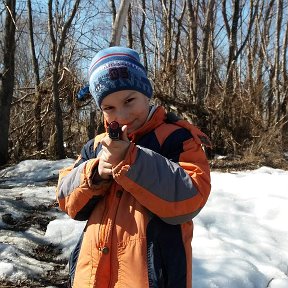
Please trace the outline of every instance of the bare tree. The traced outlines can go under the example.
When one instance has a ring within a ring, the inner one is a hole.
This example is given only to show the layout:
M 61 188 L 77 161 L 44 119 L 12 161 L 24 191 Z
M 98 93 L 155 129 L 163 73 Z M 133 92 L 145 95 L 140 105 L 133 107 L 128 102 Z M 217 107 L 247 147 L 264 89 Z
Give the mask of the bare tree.
M 280 39 L 282 31 L 283 13 L 283 2 L 282 0 L 278 0 L 277 2 L 277 6 L 276 27 L 276 38 L 274 60 L 275 66 L 274 64 L 275 70 L 273 79 L 273 83 L 275 94 L 275 98 L 277 107 L 276 110 L 276 120 L 279 121 L 281 117 L 281 111 L 280 106 L 281 108 L 281 101 L 280 96 L 281 98 L 280 91 L 281 87 L 280 82 L 280 76 L 281 70 L 280 72 L 281 66 L 280 62 L 281 52 L 281 39 Z
M 209 51 L 211 51 L 212 47 L 213 34 L 215 22 L 215 8 L 216 0 L 210 0 L 208 3 L 205 17 L 205 21 L 203 29 L 203 38 L 201 48 L 200 57 L 198 78 L 197 85 L 197 96 L 196 100 L 198 105 L 200 109 L 204 109 L 204 99 L 208 96 L 207 93 L 209 91 L 210 83 L 208 83 L 209 75 L 208 76 L 209 68 L 209 61 L 213 60 L 209 58 Z
M 271 39 L 269 31 L 270 31 L 273 18 L 273 7 L 275 3 L 275 0 L 271 0 L 265 7 L 263 2 L 257 16 L 256 26 L 257 30 L 256 30 L 254 38 L 255 45 L 255 52 L 256 53 L 252 54 L 253 59 L 249 61 L 257 61 L 257 64 L 255 68 L 256 72 L 256 78 L 254 82 L 257 87 L 254 87 L 260 92 L 255 92 L 256 96 L 255 102 L 257 107 L 259 108 L 260 114 L 264 121 L 265 121 L 267 109 L 267 102 L 263 96 L 264 87 L 265 79 L 265 71 L 271 71 L 272 64 L 267 53 L 268 49 Z M 270 83 L 271 82 L 271 78 L 269 74 Z M 259 90 L 259 86 L 262 86 L 260 90 Z
M 283 116 L 283 128 L 282 132 L 283 142 L 283 147 L 284 147 L 288 146 L 288 87 L 287 66 L 287 61 L 286 57 L 288 49 L 288 22 L 286 22 L 285 34 L 283 47 L 282 52 L 282 59 L 283 57 L 282 64 L 282 69 L 283 87 L 282 85 L 283 101 L 281 107 L 280 105 L 281 113 Z
M 176 18 L 177 25 L 177 29 L 175 32 L 175 49 L 173 59 L 174 59 L 173 61 L 175 66 L 174 70 L 176 73 L 177 69 L 176 67 L 179 62 L 180 62 L 179 58 L 179 49 L 181 38 L 181 34 L 182 30 L 183 20 L 186 10 L 186 1 L 184 1 L 181 14 L 180 14 L 179 18 Z M 177 81 L 177 77 L 174 77 L 173 80 L 172 88 L 173 90 L 173 95 L 177 95 L 177 88 L 178 84 Z
M 133 39 L 132 22 L 132 8 L 130 3 L 127 16 L 127 45 L 129 48 L 133 48 Z
M 172 48 L 173 30 L 172 20 L 173 10 L 173 1 L 171 0 L 162 0 L 163 22 L 164 33 L 163 46 L 163 55 L 162 59 L 163 63 L 162 67 L 162 71 L 165 71 L 168 75 L 169 73 L 169 69 L 171 68 L 170 63 L 171 65 L 172 55 L 171 56 L 172 51 L 171 46 Z
M 186 0 L 187 1 L 188 19 L 188 32 L 189 30 L 188 37 L 189 41 L 188 42 L 188 51 L 187 55 L 188 69 L 187 73 L 188 72 L 190 80 L 189 82 L 190 86 L 190 90 L 192 94 L 193 97 L 195 97 L 195 93 L 197 84 L 197 80 L 198 62 L 198 45 L 197 40 L 198 20 L 198 16 L 199 2 L 198 0 L 194 1 L 196 2 L 193 6 L 192 0 Z
M 224 92 L 223 111 L 223 122 L 233 135 L 232 138 L 238 138 L 236 131 L 238 126 L 242 125 L 243 118 L 239 112 L 238 103 L 235 99 L 239 97 L 239 92 L 237 92 L 236 87 L 239 89 L 239 84 L 241 81 L 238 77 L 237 62 L 248 40 L 256 17 L 256 13 L 258 9 L 259 0 L 254 4 L 250 0 L 250 12 L 249 23 L 245 37 L 241 33 L 241 41 L 240 45 L 238 40 L 242 23 L 241 22 L 241 17 L 243 12 L 244 6 L 242 6 L 241 1 L 237 0 L 233 2 L 232 18 L 230 22 L 227 15 L 227 9 L 226 4 L 227 0 L 222 0 L 222 13 L 227 34 L 229 46 L 228 56 L 226 70 L 226 77 L 224 86 L 225 88 Z M 234 145 L 234 151 L 236 149 Z
M 33 20 L 32 11 L 31 0 L 27 0 L 28 15 L 29 21 L 29 28 L 30 46 L 30 50 L 31 52 L 33 69 L 35 81 L 35 103 L 34 107 L 35 127 L 35 138 L 36 146 L 39 151 L 43 149 L 43 138 L 42 134 L 41 113 L 41 95 L 39 90 L 40 88 L 40 81 L 39 66 L 38 61 L 36 56 L 35 47 L 34 37 Z
M 143 54 L 143 60 L 144 66 L 148 71 L 148 64 L 146 48 L 145 41 L 145 31 L 146 15 L 145 17 L 146 9 L 146 0 L 142 0 L 141 2 L 142 6 L 142 18 L 140 32 L 140 41 Z
M 87 79 L 83 72 L 83 68 L 90 61 L 91 51 L 96 51 L 109 45 L 125 45 L 142 51 L 143 62 L 154 85 L 155 99 L 169 110 L 175 110 L 184 117 L 194 122 L 213 138 L 215 152 L 221 153 L 241 153 L 246 149 L 260 152 L 265 143 L 271 143 L 271 139 L 282 139 L 272 133 L 270 139 L 264 137 L 275 127 L 282 128 L 282 136 L 288 131 L 287 112 L 288 108 L 287 51 L 288 40 L 287 1 L 280 0 L 256 1 L 250 0 L 244 1 L 156 0 L 113 0 L 98 2 L 88 1 L 77 9 L 79 17 L 72 11 L 78 1 L 68 2 L 49 0 L 49 21 L 51 50 L 47 46 L 47 33 L 39 33 L 38 23 L 46 23 L 45 17 L 37 19 L 32 0 L 26 0 L 30 13 L 30 29 L 31 55 L 19 57 L 22 63 L 34 62 L 32 66 L 20 64 L 17 70 L 12 108 L 10 131 L 10 140 L 20 139 L 24 150 L 32 149 L 34 152 L 25 155 L 35 154 L 35 144 L 32 140 L 26 141 L 27 135 L 36 134 L 39 140 L 41 127 L 45 152 L 47 147 L 47 139 L 57 139 L 56 158 L 64 156 L 63 140 L 68 145 L 64 153 L 69 153 L 80 144 L 75 139 L 87 140 L 87 130 L 90 138 L 100 126 L 94 123 L 95 118 L 100 121 L 101 117 L 91 100 L 81 104 L 74 102 L 74 96 Z M 16 22 L 21 31 L 20 20 L 25 32 L 27 20 L 24 13 Z M 18 33 L 19 43 L 27 43 L 27 33 Z M 40 60 L 37 67 L 35 50 Z M 51 124 L 55 122 L 54 128 L 43 122 Z M 41 98 L 36 97 L 38 88 Z M 36 146 L 41 147 L 37 139 Z M 32 19 L 32 8 L 35 14 Z
M 56 148 L 55 155 L 57 159 L 61 159 L 65 157 L 65 153 L 64 144 L 62 111 L 60 103 L 59 94 L 59 69 L 60 69 L 62 53 L 65 45 L 65 41 L 67 36 L 68 31 L 75 16 L 79 5 L 80 0 L 75 0 L 72 11 L 68 17 L 66 22 L 64 22 L 60 33 L 59 40 L 59 44 L 55 35 L 56 32 L 53 23 L 53 9 L 52 7 L 53 1 L 49 0 L 48 4 L 49 24 L 49 30 L 52 49 L 52 61 L 53 65 L 52 74 L 52 91 L 54 107 L 55 115 Z
M 112 12 L 112 26 L 113 26 L 115 21 L 117 12 L 115 2 L 114 0 L 110 0 L 110 4 Z
M 10 112 L 13 94 L 14 82 L 15 58 L 15 50 L 16 10 L 16 0 L 6 0 L 5 2 L 6 14 L 4 36 L 3 67 L 0 76 L 0 129 L 1 133 L 0 142 L 0 165 L 6 164 L 9 158 L 8 154 L 9 144 L 8 137 L 10 122 Z
M 116 46 L 120 44 L 121 36 L 122 32 L 126 17 L 127 17 L 129 7 L 131 0 L 121 0 L 120 6 L 116 16 L 115 20 L 113 24 L 112 33 L 111 37 L 110 46 Z

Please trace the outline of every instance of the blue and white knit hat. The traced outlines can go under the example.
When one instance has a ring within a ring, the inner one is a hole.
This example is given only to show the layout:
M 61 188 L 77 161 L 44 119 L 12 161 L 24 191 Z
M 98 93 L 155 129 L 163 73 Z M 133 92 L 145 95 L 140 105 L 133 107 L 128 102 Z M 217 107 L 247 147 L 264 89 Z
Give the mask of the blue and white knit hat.
M 95 100 L 98 107 L 100 107 L 102 100 L 108 95 L 115 92 L 123 90 L 135 90 L 144 94 L 150 99 L 152 96 L 152 88 L 144 67 L 140 62 L 140 58 L 138 54 L 135 50 L 128 48 L 118 46 L 114 46 L 99 51 L 93 59 L 90 65 L 89 72 L 89 90 Z

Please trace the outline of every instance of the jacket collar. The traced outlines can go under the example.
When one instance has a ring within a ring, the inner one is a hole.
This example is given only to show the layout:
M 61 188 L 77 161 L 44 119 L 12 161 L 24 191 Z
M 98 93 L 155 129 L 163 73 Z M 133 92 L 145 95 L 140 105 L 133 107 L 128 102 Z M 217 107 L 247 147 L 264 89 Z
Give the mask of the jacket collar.
M 135 143 L 140 137 L 150 132 L 160 125 L 164 122 L 166 118 L 166 114 L 165 109 L 161 106 L 160 106 L 156 108 L 154 112 L 143 126 L 129 134 L 128 136 L 131 141 Z

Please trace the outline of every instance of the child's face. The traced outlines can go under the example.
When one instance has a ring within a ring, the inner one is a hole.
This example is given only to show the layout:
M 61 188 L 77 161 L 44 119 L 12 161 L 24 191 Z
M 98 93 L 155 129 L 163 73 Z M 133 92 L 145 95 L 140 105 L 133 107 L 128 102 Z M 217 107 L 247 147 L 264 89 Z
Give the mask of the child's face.
M 149 98 L 139 92 L 131 90 L 123 90 L 110 94 L 104 98 L 101 104 L 101 108 L 103 112 L 105 120 L 109 123 L 113 121 L 117 121 L 121 127 L 126 124 L 128 127 L 128 134 L 138 129 L 145 123 L 149 113 Z

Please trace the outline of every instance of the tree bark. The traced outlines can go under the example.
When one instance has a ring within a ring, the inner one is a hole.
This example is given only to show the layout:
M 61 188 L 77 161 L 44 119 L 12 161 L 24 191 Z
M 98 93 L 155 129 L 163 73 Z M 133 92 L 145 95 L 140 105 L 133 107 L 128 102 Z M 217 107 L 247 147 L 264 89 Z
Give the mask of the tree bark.
M 286 23 L 285 34 L 282 51 L 282 64 L 281 71 L 283 82 L 283 88 L 282 92 L 284 96 L 280 109 L 281 109 L 281 114 L 284 117 L 283 122 L 284 122 L 282 130 L 282 137 L 283 149 L 287 149 L 288 145 L 288 94 L 288 87 L 287 66 L 287 59 L 288 41 L 288 23 Z
M 116 17 L 116 13 L 117 15 L 116 10 L 115 2 L 114 0 L 110 0 L 110 4 L 112 12 L 112 25 L 113 27 Z
M 145 69 L 148 70 L 148 63 L 146 50 L 145 39 L 145 28 L 146 18 L 145 14 L 146 8 L 146 0 L 143 0 L 141 1 L 142 5 L 142 10 L 143 10 L 142 14 L 142 18 L 140 32 L 140 41 L 143 54 L 143 61 Z
M 279 121 L 281 117 L 281 110 L 280 89 L 280 60 L 280 56 L 281 46 L 280 41 L 282 25 L 283 13 L 283 2 L 282 0 L 278 0 L 277 3 L 277 9 L 276 30 L 275 57 L 274 55 L 275 72 L 273 82 L 274 89 L 275 93 L 275 98 L 277 107 L 276 108 L 276 121 Z
M 128 45 L 127 45 L 129 48 L 133 48 L 133 38 L 132 34 L 133 36 L 132 29 L 132 8 L 130 4 L 129 6 L 127 18 L 127 41 Z
M 235 0 L 233 4 L 233 12 L 231 28 L 229 25 L 227 16 L 226 5 L 226 1 L 228 0 L 223 0 L 222 3 L 222 12 L 227 33 L 229 41 L 229 49 L 227 67 L 226 75 L 225 92 L 225 98 L 226 100 L 224 104 L 228 105 L 227 101 L 231 103 L 233 95 L 234 90 L 233 75 L 235 71 L 235 66 L 237 47 L 237 41 L 238 25 L 241 12 L 240 4 L 240 0 Z
M 39 151 L 43 149 L 43 137 L 42 133 L 41 112 L 41 104 L 40 83 L 39 68 L 38 61 L 36 55 L 35 49 L 34 38 L 33 19 L 32 12 L 31 0 L 27 0 L 27 1 L 29 24 L 30 47 L 30 48 L 32 59 L 33 70 L 35 82 L 35 98 L 34 111 L 35 133 L 35 139 L 37 150 Z
M 186 2 L 183 3 L 182 11 L 180 15 L 179 19 L 176 20 L 178 25 L 177 26 L 177 32 L 175 32 L 176 36 L 175 37 L 175 43 L 174 60 L 174 65 L 176 66 L 178 63 L 179 50 L 181 34 L 182 25 L 183 21 L 182 23 L 186 10 Z M 175 77 L 173 79 L 172 90 L 173 88 L 172 95 L 177 95 L 178 84 L 177 86 L 177 79 L 176 74 Z M 175 73 L 177 68 L 175 66 Z
M 170 66 L 172 57 L 171 53 L 172 53 L 171 49 L 172 37 L 173 33 L 172 28 L 172 0 L 162 0 L 162 6 L 164 22 L 163 24 L 164 26 L 164 48 L 163 55 L 164 53 L 163 62 L 163 68 L 164 72 L 169 73 Z
M 65 46 L 65 42 L 68 31 L 79 6 L 80 0 L 76 0 L 74 4 L 73 9 L 67 20 L 62 27 L 61 32 L 59 44 L 57 42 L 54 33 L 53 23 L 52 8 L 52 0 L 49 0 L 48 4 L 49 22 L 49 30 L 52 47 L 53 70 L 52 71 L 52 89 L 53 101 L 55 116 L 55 124 L 56 140 L 55 155 L 57 159 L 61 159 L 65 158 L 64 140 L 63 131 L 63 122 L 62 111 L 60 103 L 59 86 L 58 82 L 59 80 L 59 71 L 62 54 L 63 50 Z
M 193 99 L 192 97 L 193 102 L 195 99 L 195 95 L 197 90 L 197 86 L 198 60 L 198 55 L 197 34 L 198 27 L 197 24 L 197 17 L 198 13 L 199 1 L 197 0 L 195 5 L 194 3 L 194 6 L 191 0 L 186 0 L 187 4 L 188 16 L 189 22 L 189 32 L 188 37 L 189 37 L 187 58 L 188 62 L 188 67 L 189 71 L 188 71 L 190 78 L 189 84 L 190 88 L 190 94 L 191 92 Z
M 116 18 L 113 24 L 111 39 L 110 43 L 110 47 L 120 45 L 121 36 L 123 29 L 126 17 L 127 17 L 129 7 L 131 0 L 122 0 L 120 6 L 119 10 L 117 13 Z
M 215 24 L 214 15 L 214 10 L 216 1 L 214 0 L 210 0 L 208 4 L 208 6 L 205 17 L 205 22 L 203 30 L 203 38 L 200 59 L 199 67 L 198 84 L 196 96 L 196 100 L 199 107 L 199 108 L 203 109 L 204 107 L 204 100 L 206 96 L 206 94 L 209 88 L 208 85 L 208 60 L 209 47 L 210 41 L 208 40 L 213 38 L 212 33 Z
M 242 42 L 240 47 L 238 49 L 237 40 L 238 33 L 239 27 L 239 22 L 243 7 L 242 9 L 239 0 L 235 0 L 233 4 L 233 13 L 231 27 L 229 26 L 226 9 L 226 0 L 222 0 L 222 13 L 229 41 L 229 50 L 227 68 L 226 75 L 225 94 L 226 102 L 232 100 L 234 92 L 234 82 L 233 77 L 235 74 L 236 62 L 238 58 L 245 46 L 247 42 L 253 26 L 256 17 L 256 13 L 258 10 L 259 0 L 253 4 L 253 1 L 250 1 L 250 15 L 249 24 L 246 35 L 243 42 Z M 253 5 L 255 7 L 253 10 Z
M 7 163 L 9 159 L 8 153 L 9 149 L 9 139 L 10 113 L 13 94 L 14 82 L 15 74 L 14 76 L 15 68 L 15 34 L 16 26 L 15 28 L 16 14 L 16 0 L 7 0 L 5 4 L 6 10 L 4 37 L 3 67 L 0 76 L 0 129 L 1 133 L 0 140 L 0 165 L 8 164 Z

